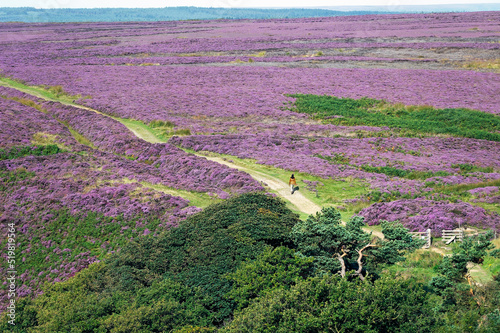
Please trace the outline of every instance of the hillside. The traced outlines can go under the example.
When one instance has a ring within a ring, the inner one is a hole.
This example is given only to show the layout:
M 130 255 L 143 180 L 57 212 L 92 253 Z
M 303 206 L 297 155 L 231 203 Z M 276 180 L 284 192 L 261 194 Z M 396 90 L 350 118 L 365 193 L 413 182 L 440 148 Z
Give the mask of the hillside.
M 269 331 L 420 332 L 495 332 L 500 326 L 498 307 L 500 262 L 498 236 L 500 229 L 500 137 L 499 12 L 472 12 L 343 16 L 294 19 L 67 23 L 0 23 L 0 220 L 3 234 L 1 276 L 14 276 L 0 287 L 0 310 L 4 312 L 0 327 L 20 332 L 140 332 L 265 332 Z M 467 233 L 462 242 L 445 244 L 441 232 L 460 228 Z M 424 243 L 409 233 L 432 230 L 432 249 L 419 249 Z M 293 195 L 287 181 L 293 173 L 298 183 Z

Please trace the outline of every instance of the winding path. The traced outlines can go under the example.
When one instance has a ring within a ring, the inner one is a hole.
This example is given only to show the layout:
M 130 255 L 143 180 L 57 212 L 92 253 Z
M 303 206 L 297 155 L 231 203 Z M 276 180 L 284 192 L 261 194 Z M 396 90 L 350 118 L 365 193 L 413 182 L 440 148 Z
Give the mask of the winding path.
M 288 184 L 283 181 L 260 172 L 243 167 L 230 162 L 218 157 L 210 157 L 198 154 L 196 155 L 207 159 L 247 173 L 259 182 L 264 184 L 274 191 L 282 198 L 290 202 L 300 211 L 307 214 L 314 214 L 320 211 L 321 207 L 317 205 L 297 191 L 292 196 Z M 109 117 L 120 122 L 131 131 L 134 135 L 143 140 L 152 143 L 158 143 L 163 142 L 146 128 L 123 121 L 119 118 L 113 117 L 94 109 L 80 105 L 46 97 L 34 89 L 23 89 L 19 87 L 14 87 L 5 82 L 0 82 L 1 85 L 21 91 L 25 93 L 45 100 L 52 101 L 82 109 L 89 111 L 95 112 L 101 115 Z
M 300 191 L 296 191 L 292 196 L 289 185 L 283 181 L 263 173 L 240 166 L 218 157 L 210 157 L 202 155 L 197 155 L 207 158 L 207 159 L 247 173 L 256 180 L 266 185 L 271 189 L 277 192 L 278 195 L 284 199 L 292 203 L 298 210 L 307 214 L 314 214 L 320 211 L 321 207 L 317 205 L 302 195 Z

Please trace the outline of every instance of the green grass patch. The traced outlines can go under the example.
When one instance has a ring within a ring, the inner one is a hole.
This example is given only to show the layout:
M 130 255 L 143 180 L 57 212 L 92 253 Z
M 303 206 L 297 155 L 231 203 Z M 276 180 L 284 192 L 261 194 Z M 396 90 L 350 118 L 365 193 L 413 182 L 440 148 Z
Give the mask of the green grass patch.
M 51 145 L 57 145 L 60 149 L 65 150 L 72 150 L 68 147 L 58 142 L 58 136 L 53 134 L 42 132 L 38 132 L 33 135 L 31 142 L 34 145 L 42 146 Z
M 470 203 L 472 205 L 481 207 L 485 209 L 486 211 L 495 212 L 499 214 L 500 214 L 500 207 L 498 204 L 494 204 L 482 202 L 474 202 L 470 200 L 466 199 L 465 199 L 462 201 Z
M 243 167 L 251 171 L 255 171 L 270 177 L 278 179 L 288 184 L 291 173 L 294 173 L 300 193 L 314 203 L 321 207 L 335 207 L 342 206 L 346 209 L 341 211 L 342 219 L 348 219 L 354 212 L 349 205 L 344 205 L 344 200 L 351 199 L 362 195 L 368 193 L 367 185 L 359 181 L 352 178 L 347 178 L 343 180 L 326 179 L 306 173 L 290 170 L 286 170 L 266 165 L 256 163 L 254 159 L 242 159 L 231 155 L 219 154 L 211 152 L 203 152 L 202 154 L 217 157 L 232 161 L 234 165 Z M 317 192 L 306 189 L 308 185 L 303 180 L 320 182 L 316 185 Z M 183 149 L 187 152 L 200 155 L 200 153 L 189 149 Z M 298 212 L 303 219 L 309 215 Z M 296 208 L 290 204 L 289 208 L 297 212 Z
M 500 117 L 496 115 L 463 108 L 447 109 L 438 109 L 431 106 L 406 106 L 402 104 L 393 104 L 380 100 L 366 98 L 356 99 L 314 95 L 293 94 L 288 96 L 296 99 L 290 110 L 311 115 L 314 119 L 320 119 L 327 123 L 346 126 L 356 126 L 360 125 L 397 128 L 424 133 L 442 134 L 495 141 L 500 141 Z
M 462 184 L 442 186 L 435 186 L 434 189 L 437 192 L 449 194 L 460 194 L 476 188 L 486 187 L 491 186 L 500 186 L 500 179 L 496 179 L 498 180 L 493 180 L 484 182 L 469 184 Z
M 481 284 L 485 284 L 489 282 L 493 281 L 493 275 L 491 269 L 498 272 L 498 268 L 493 265 L 500 263 L 500 260 L 493 258 L 489 256 L 485 256 L 484 260 L 489 262 L 485 266 L 484 261 L 480 264 L 474 264 L 469 267 L 469 273 L 473 280 Z
M 158 184 L 154 184 L 146 182 L 141 182 L 139 183 L 145 187 L 150 188 L 155 190 L 161 192 L 175 196 L 178 196 L 190 201 L 191 206 L 192 205 L 200 208 L 204 208 L 212 204 L 220 202 L 222 200 L 216 197 L 210 196 L 205 193 L 176 189 L 164 185 Z
M 63 152 L 57 145 L 53 145 L 37 146 L 29 145 L 31 146 L 17 146 L 4 149 L 0 149 L 0 160 L 5 160 L 14 159 L 26 156 L 44 156 L 51 155 Z
M 500 259 L 490 256 L 486 256 L 482 264 L 483 269 L 487 271 L 488 271 L 491 276 L 496 276 L 500 275 Z M 500 249 L 500 245 L 496 247 Z
M 482 167 L 474 165 L 468 164 L 452 164 L 451 167 L 453 168 L 457 168 L 459 169 L 459 173 L 463 173 L 478 172 L 490 173 L 494 172 L 494 171 L 493 167 Z
M 386 272 L 396 273 L 404 278 L 412 278 L 419 282 L 424 284 L 428 284 L 432 278 L 438 275 L 432 268 L 424 268 L 406 267 L 401 264 L 397 264 L 386 268 Z
M 0 85 L 16 89 L 23 92 L 39 97 L 53 101 L 59 101 L 68 103 L 73 104 L 75 100 L 81 99 L 83 97 L 80 95 L 70 95 L 69 93 L 65 92 L 63 87 L 59 85 L 55 86 L 30 86 L 24 83 L 23 81 L 9 78 L 0 75 Z M 89 95 L 84 98 L 91 98 Z
M 146 125 L 146 127 L 155 137 L 159 138 L 163 142 L 167 142 L 173 135 L 180 136 L 191 135 L 191 131 L 188 129 L 176 128 L 176 124 L 169 121 L 155 120 Z
M 424 180 L 431 177 L 442 176 L 447 176 L 451 174 L 445 171 L 431 172 L 417 171 L 405 170 L 387 166 L 381 167 L 375 167 L 368 165 L 361 165 L 360 168 L 365 171 L 371 173 L 378 173 L 385 174 L 391 177 L 397 177 L 411 179 L 419 179 Z
M 434 269 L 441 261 L 443 257 L 441 254 L 425 249 L 419 249 L 414 252 L 406 255 L 406 260 L 389 267 L 386 269 L 391 272 L 396 272 L 407 278 L 413 277 L 422 283 L 428 283 L 431 279 L 433 277 L 438 275 Z

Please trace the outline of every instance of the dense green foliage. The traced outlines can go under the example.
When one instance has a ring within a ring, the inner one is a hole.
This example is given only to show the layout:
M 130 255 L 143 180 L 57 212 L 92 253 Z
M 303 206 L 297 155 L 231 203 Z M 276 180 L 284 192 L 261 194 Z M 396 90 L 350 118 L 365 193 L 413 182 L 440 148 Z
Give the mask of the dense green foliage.
M 228 297 L 235 300 L 239 309 L 247 307 L 250 301 L 276 289 L 289 288 L 301 280 L 312 275 L 314 257 L 305 257 L 298 254 L 292 249 L 285 247 L 278 247 L 273 250 L 269 248 L 264 251 L 257 259 L 243 262 L 234 273 L 227 274 L 227 278 L 234 282 L 232 290 L 229 292 Z
M 33 155 L 36 156 L 43 156 L 57 154 L 63 151 L 56 145 L 45 145 L 43 146 L 20 146 L 12 147 L 4 149 L 0 149 L 0 160 L 14 159 L 20 157 Z
M 368 273 L 368 269 L 374 270 L 379 264 L 392 264 L 404 260 L 403 251 L 411 252 L 422 246 L 423 242 L 412 238 L 407 229 L 401 225 L 387 222 L 381 222 L 384 239 L 372 238 L 370 234 L 363 231 L 363 217 L 354 216 L 343 225 L 338 211 L 333 208 L 323 208 L 321 212 L 302 221 L 295 225 L 291 233 L 298 250 L 306 256 L 314 256 L 316 269 L 320 272 L 337 273 L 344 277 L 348 271 L 353 270 L 360 279 L 364 280 Z M 366 263 L 367 257 L 371 259 Z
M 191 217 L 160 237 L 147 239 L 124 248 L 113 263 L 118 269 L 127 269 L 131 267 L 139 267 L 144 273 L 159 274 L 193 287 L 200 287 L 211 305 L 214 317 L 214 323 L 220 324 L 231 312 L 234 306 L 233 302 L 227 300 L 224 296 L 230 289 L 231 285 L 222 275 L 232 271 L 244 260 L 253 259 L 268 246 L 277 246 L 289 243 L 289 233 L 292 226 L 298 222 L 298 216 L 286 208 L 284 202 L 278 199 L 270 198 L 263 194 L 253 193 L 240 196 L 208 207 L 202 212 Z
M 409 280 L 403 281 L 390 276 L 378 280 L 373 283 L 356 280 L 351 281 L 330 275 L 302 280 L 289 289 L 282 288 L 271 291 L 251 304 L 248 308 L 236 313 L 235 318 L 224 331 L 233 332 L 347 332 L 432 332 L 438 320 L 432 311 L 429 294 L 424 291 L 422 287 Z
M 446 332 L 478 332 L 491 333 L 500 331 L 500 285 L 497 280 L 484 285 L 475 285 L 470 272 L 471 264 L 482 262 L 492 247 L 491 238 L 493 233 L 489 232 L 478 236 L 465 238 L 463 242 L 454 248 L 451 256 L 446 256 L 436 268 L 439 275 L 432 278 L 429 284 L 437 294 L 442 297 L 442 302 L 437 309 L 443 314 L 446 329 L 442 330 Z
M 298 220 L 298 216 L 286 208 L 281 200 L 258 193 L 242 195 L 208 207 L 201 213 L 191 216 L 177 227 L 171 229 L 156 237 L 142 237 L 124 246 L 121 251 L 107 259 L 105 264 L 94 265 L 92 269 L 81 272 L 78 276 L 62 284 L 57 284 L 46 290 L 45 295 L 34 300 L 30 306 L 37 314 L 36 321 L 31 321 L 28 326 L 38 326 L 42 332 L 65 331 L 92 331 L 99 328 L 118 332 L 130 332 L 135 330 L 151 332 L 168 332 L 186 325 L 205 327 L 222 324 L 231 314 L 236 304 L 225 296 L 231 289 L 231 283 L 224 275 L 233 272 L 242 261 L 254 259 L 267 248 L 290 243 L 289 236 L 290 229 Z M 63 312 L 59 317 L 53 314 Z M 83 233 L 92 231 L 81 229 Z M 79 224 L 74 220 L 71 224 Z
M 496 115 L 468 109 L 438 109 L 428 106 L 416 106 L 392 105 L 380 100 L 362 98 L 357 100 L 348 98 L 340 98 L 332 96 L 326 96 L 296 94 L 288 96 L 296 99 L 291 111 L 306 113 L 317 119 L 323 119 L 325 122 L 340 125 L 355 126 L 362 125 L 405 129 L 422 133 L 443 134 L 494 141 L 500 141 L 500 117 Z

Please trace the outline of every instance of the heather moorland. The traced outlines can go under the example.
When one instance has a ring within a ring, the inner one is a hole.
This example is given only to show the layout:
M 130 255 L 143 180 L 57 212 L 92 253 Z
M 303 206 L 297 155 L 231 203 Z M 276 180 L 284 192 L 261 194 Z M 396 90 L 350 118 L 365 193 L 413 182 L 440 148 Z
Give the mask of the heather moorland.
M 292 19 L 90 23 L 0 23 L 0 227 L 4 238 L 0 276 L 8 276 L 13 255 L 17 272 L 14 298 L 5 279 L 0 289 L 1 311 L 14 299 L 17 303 L 15 327 L 3 315 L 0 327 L 18 332 L 327 332 L 495 332 L 500 327 L 499 244 L 495 239 L 500 231 L 500 12 L 393 14 Z M 453 245 L 442 242 L 442 231 L 461 228 L 469 236 Z M 426 250 L 409 232 L 424 232 L 430 228 L 434 244 Z M 291 195 L 287 182 L 292 173 L 297 177 L 297 191 Z

